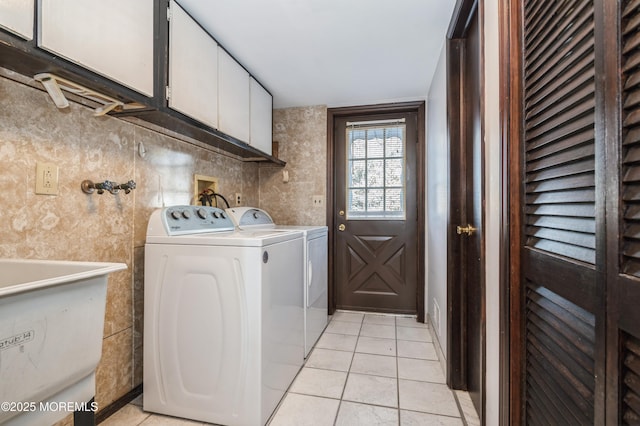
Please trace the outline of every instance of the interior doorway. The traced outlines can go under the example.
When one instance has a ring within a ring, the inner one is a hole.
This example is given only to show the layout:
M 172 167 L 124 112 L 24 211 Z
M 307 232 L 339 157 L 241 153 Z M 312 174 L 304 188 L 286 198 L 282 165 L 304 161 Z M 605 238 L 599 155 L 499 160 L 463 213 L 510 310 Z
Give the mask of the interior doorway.
M 424 320 L 424 172 L 424 102 L 330 109 L 328 113 L 329 130 L 328 212 L 330 259 L 329 263 L 330 275 L 329 286 L 330 312 L 337 309 L 416 314 L 420 322 Z

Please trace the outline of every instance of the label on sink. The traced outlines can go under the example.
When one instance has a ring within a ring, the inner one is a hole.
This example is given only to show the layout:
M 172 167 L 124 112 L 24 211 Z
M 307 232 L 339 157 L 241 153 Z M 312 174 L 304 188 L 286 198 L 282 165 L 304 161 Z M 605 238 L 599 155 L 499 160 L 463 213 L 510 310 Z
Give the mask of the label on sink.
M 0 351 L 3 350 L 8 349 L 12 347 L 18 346 L 30 341 L 34 339 L 35 331 L 33 330 L 28 330 L 12 336 L 10 337 L 0 339 Z

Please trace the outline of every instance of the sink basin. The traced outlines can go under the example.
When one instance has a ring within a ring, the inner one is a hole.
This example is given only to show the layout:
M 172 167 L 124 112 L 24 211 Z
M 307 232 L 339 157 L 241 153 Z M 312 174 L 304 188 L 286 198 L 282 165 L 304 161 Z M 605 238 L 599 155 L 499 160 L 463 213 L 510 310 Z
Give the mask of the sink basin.
M 27 260 L 0 259 L 0 402 L 21 403 L 23 410 L 0 410 L 0 425 L 50 425 L 67 416 L 76 404 L 79 410 L 95 395 L 95 371 L 101 355 L 107 282 L 108 273 L 126 269 L 126 265 L 121 263 Z

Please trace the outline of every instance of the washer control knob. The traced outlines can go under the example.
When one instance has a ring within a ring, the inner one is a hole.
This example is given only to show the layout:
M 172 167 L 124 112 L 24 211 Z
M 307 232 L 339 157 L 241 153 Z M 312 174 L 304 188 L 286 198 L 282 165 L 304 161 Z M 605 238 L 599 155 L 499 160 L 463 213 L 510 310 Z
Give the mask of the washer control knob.
M 190 219 L 191 215 L 191 214 L 188 210 L 184 210 L 183 212 L 182 210 L 182 216 L 186 219 Z
M 207 213 L 207 211 L 203 208 L 199 208 L 197 211 L 197 215 L 202 219 L 206 219 Z
M 214 211 L 213 214 L 214 218 L 218 219 L 220 216 L 220 214 L 216 211 Z
M 224 212 L 221 212 L 220 215 L 221 218 L 226 219 L 227 216 L 226 215 Z
M 171 211 L 170 215 L 172 219 L 177 220 L 179 220 L 181 217 L 181 213 L 179 211 L 175 210 L 173 211 Z
M 254 218 L 257 219 L 259 218 L 258 212 L 254 212 L 253 215 Z

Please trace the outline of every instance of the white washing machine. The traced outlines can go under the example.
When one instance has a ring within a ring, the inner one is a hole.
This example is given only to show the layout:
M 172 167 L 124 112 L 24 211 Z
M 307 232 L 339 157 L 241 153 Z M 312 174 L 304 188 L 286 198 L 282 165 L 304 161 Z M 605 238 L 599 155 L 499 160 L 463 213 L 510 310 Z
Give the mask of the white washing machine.
M 304 305 L 305 357 L 307 357 L 310 351 L 326 327 L 328 322 L 328 226 L 296 226 L 276 225 L 269 214 L 261 209 L 250 207 L 237 207 L 226 210 L 236 225 L 242 230 L 270 229 L 282 231 L 302 231 L 304 235 L 304 262 L 305 266 Z
M 144 378 L 144 410 L 223 425 L 264 425 L 300 369 L 304 358 L 303 337 L 303 232 L 276 232 L 272 230 L 238 231 L 223 210 L 214 207 L 176 206 L 157 210 L 150 216 L 145 247 Z

